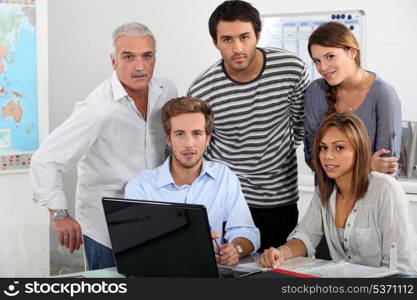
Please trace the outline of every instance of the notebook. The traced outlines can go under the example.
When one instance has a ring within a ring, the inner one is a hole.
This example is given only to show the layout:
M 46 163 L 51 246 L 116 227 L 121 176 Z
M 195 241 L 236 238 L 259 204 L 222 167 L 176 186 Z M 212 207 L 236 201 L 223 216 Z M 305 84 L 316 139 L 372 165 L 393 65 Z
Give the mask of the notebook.
M 131 277 L 246 277 L 261 271 L 252 269 L 236 271 L 225 268 L 218 268 L 212 241 L 206 208 L 202 205 L 122 199 L 116 198 L 103 198 L 102 201 L 116 265 L 117 271 L 122 274 Z

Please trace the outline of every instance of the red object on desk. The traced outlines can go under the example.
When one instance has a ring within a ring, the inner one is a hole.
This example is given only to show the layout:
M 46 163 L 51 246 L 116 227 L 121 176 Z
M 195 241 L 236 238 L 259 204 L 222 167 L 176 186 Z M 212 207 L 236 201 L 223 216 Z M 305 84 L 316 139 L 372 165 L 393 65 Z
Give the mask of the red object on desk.
M 272 269 L 271 272 L 278 273 L 284 275 L 286 278 L 286 276 L 291 277 L 308 278 L 320 278 L 317 276 L 310 275 L 308 274 L 300 273 L 292 271 L 276 268 L 277 269 Z

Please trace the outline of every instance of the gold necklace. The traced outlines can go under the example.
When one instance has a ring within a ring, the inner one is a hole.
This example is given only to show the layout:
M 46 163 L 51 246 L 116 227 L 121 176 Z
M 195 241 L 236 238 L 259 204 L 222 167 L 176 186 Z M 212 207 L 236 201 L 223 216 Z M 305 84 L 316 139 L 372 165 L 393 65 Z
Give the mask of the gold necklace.
M 339 106 L 342 101 L 344 98 L 344 103 L 347 108 L 348 113 L 349 112 L 353 112 L 354 104 L 356 103 L 347 103 L 347 101 L 345 97 L 344 96 L 344 92 L 340 85 L 338 91 L 340 92 L 340 96 L 339 101 L 340 101 Z M 365 75 L 365 73 L 364 69 L 361 68 L 362 72 L 362 77 L 359 86 L 357 90 L 356 99 L 355 97 L 354 102 L 358 101 L 359 97 L 363 87 Z

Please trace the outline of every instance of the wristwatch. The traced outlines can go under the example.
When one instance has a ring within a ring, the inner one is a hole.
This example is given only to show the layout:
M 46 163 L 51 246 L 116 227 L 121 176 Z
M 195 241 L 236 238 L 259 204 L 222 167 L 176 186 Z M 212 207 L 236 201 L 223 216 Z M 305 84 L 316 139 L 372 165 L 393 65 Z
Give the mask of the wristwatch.
M 52 219 L 55 220 L 61 220 L 68 216 L 69 216 L 67 209 L 57 209 L 52 215 Z
M 242 257 L 244 252 L 243 248 L 240 245 L 240 244 L 234 241 L 233 240 L 232 244 L 236 249 L 239 255 L 239 257 Z

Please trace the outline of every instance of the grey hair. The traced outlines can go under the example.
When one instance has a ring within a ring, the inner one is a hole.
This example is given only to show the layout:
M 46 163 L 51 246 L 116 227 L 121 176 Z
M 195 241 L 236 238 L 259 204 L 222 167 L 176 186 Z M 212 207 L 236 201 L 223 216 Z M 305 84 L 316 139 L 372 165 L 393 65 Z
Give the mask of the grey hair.
M 154 42 L 156 48 L 156 40 L 152 32 L 149 28 L 142 24 L 137 22 L 129 22 L 131 23 L 126 23 L 119 26 L 113 31 L 112 37 L 112 41 L 110 51 L 111 54 L 114 55 L 116 50 L 115 49 L 115 45 L 117 40 L 122 36 L 145 36 L 149 35 L 152 39 Z

